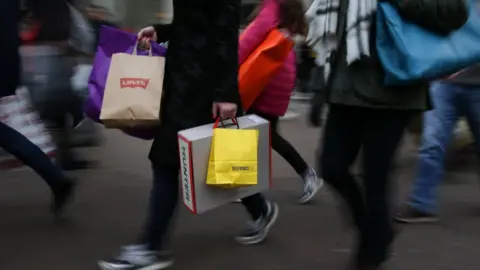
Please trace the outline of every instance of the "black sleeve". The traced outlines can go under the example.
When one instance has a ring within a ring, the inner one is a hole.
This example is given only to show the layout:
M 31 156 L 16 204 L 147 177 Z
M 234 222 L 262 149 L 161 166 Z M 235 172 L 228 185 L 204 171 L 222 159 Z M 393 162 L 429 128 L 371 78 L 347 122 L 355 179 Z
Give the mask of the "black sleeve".
M 161 42 L 165 42 L 169 40 L 171 36 L 172 26 L 171 24 L 157 24 L 153 26 L 156 32 L 159 44 Z
M 416 24 L 438 34 L 446 35 L 460 28 L 465 24 L 469 17 L 469 8 L 468 3 L 464 0 L 451 1 L 447 0 L 418 0 L 414 1 L 410 0 L 404 0 L 399 2 L 390 0 L 397 8 L 401 16 L 408 21 Z
M 216 6 L 214 22 L 215 34 L 216 32 L 214 46 L 216 52 L 217 78 L 216 86 L 214 89 L 216 93 L 216 101 L 221 102 L 240 103 L 240 98 L 238 86 L 238 70 L 239 66 L 238 59 L 238 42 L 240 23 L 240 0 L 223 0 L 217 2 Z
M 18 50 L 19 50 L 20 41 L 18 33 L 18 23 L 20 8 L 18 1 L 4 1 L 0 10 L 0 35 L 3 39 L 0 45 L 0 59 L 2 59 L 2 65 L 5 67 L 0 74 L 0 97 L 8 96 L 15 94 L 16 87 L 18 86 L 20 79 L 20 58 Z

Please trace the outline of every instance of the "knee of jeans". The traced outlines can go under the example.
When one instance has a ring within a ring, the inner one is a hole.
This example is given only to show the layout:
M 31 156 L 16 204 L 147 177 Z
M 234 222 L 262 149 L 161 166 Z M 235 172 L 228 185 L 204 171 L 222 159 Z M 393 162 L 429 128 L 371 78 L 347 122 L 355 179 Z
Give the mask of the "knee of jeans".
M 421 145 L 419 149 L 419 155 L 428 156 L 441 156 L 445 154 L 447 150 L 448 144 L 446 141 L 448 141 L 448 139 L 439 134 L 434 134 L 436 135 L 431 134 L 433 135 L 425 135 L 422 140 Z

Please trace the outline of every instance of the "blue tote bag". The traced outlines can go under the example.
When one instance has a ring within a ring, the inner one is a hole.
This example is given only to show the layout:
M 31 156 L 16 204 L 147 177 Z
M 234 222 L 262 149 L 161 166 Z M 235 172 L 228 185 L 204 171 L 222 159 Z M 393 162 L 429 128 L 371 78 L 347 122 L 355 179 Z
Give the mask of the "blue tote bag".
M 480 62 L 480 16 L 474 4 L 470 4 L 470 13 L 469 18 L 465 25 L 461 28 L 445 36 L 438 35 L 413 23 L 404 21 L 395 7 L 388 2 L 382 2 L 378 4 L 377 15 L 377 22 L 376 44 L 378 56 L 385 70 L 385 84 L 391 86 L 398 86 L 405 85 L 420 81 L 428 81 L 443 77 L 467 67 Z

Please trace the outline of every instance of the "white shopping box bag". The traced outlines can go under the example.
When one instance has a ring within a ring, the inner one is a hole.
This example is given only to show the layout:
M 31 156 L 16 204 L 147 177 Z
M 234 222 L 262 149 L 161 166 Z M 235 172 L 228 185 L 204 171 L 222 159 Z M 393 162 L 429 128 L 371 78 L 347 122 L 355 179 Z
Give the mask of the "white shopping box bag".
M 8 125 L 16 130 L 42 149 L 47 155 L 53 158 L 55 154 L 55 148 L 51 136 L 47 133 L 43 122 L 40 120 L 38 115 L 31 105 L 28 90 L 24 87 L 17 89 L 16 95 L 0 98 L 0 121 Z M 15 157 L 0 147 L 0 171 L 14 169 L 23 167 L 25 165 Z
M 200 214 L 221 206 L 230 203 L 236 199 L 244 198 L 270 188 L 272 183 L 272 158 L 270 132 L 270 122 L 256 115 L 250 115 L 237 118 L 240 129 L 255 129 L 259 130 L 258 152 L 258 184 L 252 186 L 230 189 L 225 189 L 209 186 L 206 183 L 211 143 L 214 123 L 181 131 L 178 134 L 181 170 L 180 175 L 183 194 L 183 201 L 186 207 L 195 214 Z

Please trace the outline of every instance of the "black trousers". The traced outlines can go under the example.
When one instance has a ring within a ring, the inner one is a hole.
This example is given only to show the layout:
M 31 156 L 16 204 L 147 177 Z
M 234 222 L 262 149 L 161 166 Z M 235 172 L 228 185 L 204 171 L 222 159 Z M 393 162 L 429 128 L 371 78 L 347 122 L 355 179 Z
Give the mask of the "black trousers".
M 303 176 L 307 171 L 309 167 L 305 160 L 301 156 L 291 144 L 281 136 L 278 129 L 279 116 L 272 116 L 259 112 L 255 111 L 251 111 L 248 113 L 253 113 L 269 121 L 271 125 L 271 143 L 272 149 L 276 151 L 281 157 L 291 165 L 298 175 Z
M 323 149 L 320 161 L 324 179 L 328 182 L 346 203 L 350 210 L 359 233 L 357 251 L 357 263 L 379 265 L 387 259 L 390 245 L 393 239 L 393 234 L 391 221 L 390 196 L 390 183 L 389 175 L 396 150 L 400 142 L 405 128 L 415 114 L 413 111 L 389 110 L 384 110 L 337 105 L 331 105 L 323 139 Z M 358 154 L 362 147 L 362 163 L 364 176 L 361 184 L 356 182 L 349 171 Z
M 178 168 L 166 166 L 153 166 L 153 182 L 151 190 L 147 219 L 145 223 L 145 227 L 140 237 L 140 243 L 148 246 L 150 250 L 158 251 L 165 249 L 166 241 L 169 235 L 171 225 L 179 199 L 179 172 Z M 259 193 L 242 199 L 243 204 L 251 216 L 254 221 L 259 218 L 267 211 L 266 202 L 262 194 Z

